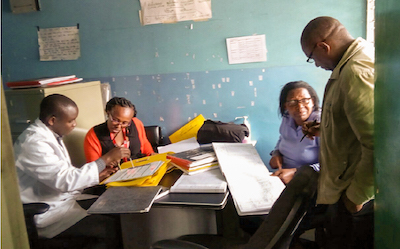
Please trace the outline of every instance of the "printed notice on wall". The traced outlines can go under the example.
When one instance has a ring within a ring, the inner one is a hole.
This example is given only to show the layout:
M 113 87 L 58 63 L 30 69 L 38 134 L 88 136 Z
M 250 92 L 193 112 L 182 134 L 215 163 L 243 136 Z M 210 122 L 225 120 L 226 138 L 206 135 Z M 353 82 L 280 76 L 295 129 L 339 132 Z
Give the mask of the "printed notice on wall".
M 38 39 L 39 47 L 40 61 L 72 60 L 77 60 L 80 56 L 80 47 L 79 30 L 77 26 L 70 27 L 51 28 L 43 29 L 41 27 L 38 31 Z
M 141 7 L 140 16 L 141 24 L 145 25 L 163 23 L 172 23 L 181 21 L 194 20 L 203 20 L 207 19 L 212 18 L 211 4 L 211 0 L 140 0 Z
M 252 36 L 247 36 L 232 38 L 228 38 L 226 39 L 229 64 L 247 63 L 267 61 L 267 50 L 266 46 L 265 35 L 254 35 Z

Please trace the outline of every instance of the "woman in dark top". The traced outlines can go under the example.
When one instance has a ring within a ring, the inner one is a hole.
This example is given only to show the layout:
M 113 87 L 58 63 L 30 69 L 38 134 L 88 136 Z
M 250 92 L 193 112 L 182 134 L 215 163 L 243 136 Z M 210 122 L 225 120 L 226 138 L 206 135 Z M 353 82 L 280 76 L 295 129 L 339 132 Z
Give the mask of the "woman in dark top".
M 150 155 L 154 153 L 153 149 L 146 136 L 146 135 L 143 123 L 136 117 L 136 110 L 134 105 L 127 99 L 120 97 L 113 97 L 106 105 L 106 111 L 108 118 L 106 122 L 93 127 L 88 132 L 85 138 L 84 145 L 84 149 L 87 162 L 90 162 L 96 160 L 113 148 L 123 146 L 131 150 L 131 158 L 134 159 Z M 111 166 L 116 166 L 118 162 L 114 162 Z

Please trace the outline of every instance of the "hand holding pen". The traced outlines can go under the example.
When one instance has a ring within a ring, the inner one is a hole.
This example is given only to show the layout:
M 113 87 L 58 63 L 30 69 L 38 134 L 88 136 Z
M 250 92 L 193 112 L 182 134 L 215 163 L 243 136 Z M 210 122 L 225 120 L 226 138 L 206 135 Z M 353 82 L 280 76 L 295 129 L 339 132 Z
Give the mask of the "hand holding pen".
M 307 137 L 313 140 L 314 138 L 314 136 L 319 136 L 320 122 L 319 122 L 316 120 L 312 121 L 308 121 L 303 123 L 302 127 L 302 131 L 304 135 L 303 136 L 300 141 L 300 142 L 306 137 Z

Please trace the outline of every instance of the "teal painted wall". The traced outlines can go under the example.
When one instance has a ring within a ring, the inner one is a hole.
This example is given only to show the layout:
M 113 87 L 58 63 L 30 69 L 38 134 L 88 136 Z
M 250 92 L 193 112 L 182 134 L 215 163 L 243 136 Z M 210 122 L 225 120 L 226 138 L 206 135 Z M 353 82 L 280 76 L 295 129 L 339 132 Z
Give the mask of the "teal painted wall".
M 399 99 L 400 93 L 400 34 L 399 30 L 400 14 L 400 2 L 396 0 L 376 1 L 376 70 L 375 105 L 375 167 L 376 191 L 375 224 L 375 248 L 384 249 L 400 248 L 400 198 L 399 194 L 400 186 L 400 135 L 399 131 L 400 123 L 400 103 Z
M 202 114 L 207 118 L 228 122 L 239 116 L 249 116 L 253 140 L 257 140 L 256 147 L 265 163 L 269 161 L 269 153 L 277 141 L 280 121 L 278 114 L 278 97 L 280 88 L 287 82 L 297 80 L 305 80 L 315 87 L 321 99 L 326 81 L 330 74 L 305 62 L 306 58 L 301 49 L 299 41 L 302 30 L 309 20 L 321 15 L 329 15 L 339 19 L 355 37 L 360 36 L 365 37 L 365 18 L 366 4 L 364 0 L 335 0 L 319 1 L 297 0 L 270 1 L 260 0 L 242 1 L 212 0 L 213 17 L 209 21 L 199 22 L 187 21 L 174 24 L 161 24 L 141 26 L 138 19 L 139 1 L 117 0 L 113 1 L 99 0 L 95 1 L 83 0 L 56 1 L 40 0 L 42 8 L 40 12 L 14 15 L 10 13 L 8 1 L 3 0 L 2 19 L 2 50 L 3 54 L 2 75 L 4 82 L 38 77 L 75 74 L 87 80 L 97 80 L 110 83 L 114 95 L 125 96 L 137 106 L 139 118 L 147 125 L 160 125 L 166 137 L 197 115 Z M 75 61 L 40 62 L 38 52 L 37 27 L 48 28 L 77 25 L 79 23 L 81 46 L 81 57 Z M 225 38 L 265 33 L 267 48 L 267 62 L 229 65 L 227 59 Z M 193 29 L 189 28 L 193 23 Z

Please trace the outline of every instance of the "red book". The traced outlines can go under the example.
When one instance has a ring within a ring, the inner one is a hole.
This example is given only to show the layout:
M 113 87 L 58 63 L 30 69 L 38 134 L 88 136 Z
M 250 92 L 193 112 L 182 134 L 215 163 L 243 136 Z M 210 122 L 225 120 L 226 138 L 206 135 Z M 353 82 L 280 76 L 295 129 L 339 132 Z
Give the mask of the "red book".
M 209 145 L 202 145 L 201 147 L 194 149 L 181 152 L 170 155 L 167 155 L 167 158 L 171 160 L 171 162 L 175 163 L 183 168 L 188 170 L 193 167 L 213 162 L 217 161 L 217 158 L 213 149 L 212 145 L 211 144 Z
M 84 80 L 81 78 L 73 77 L 73 78 L 53 80 L 53 81 L 46 83 L 44 83 L 39 80 L 32 80 L 13 82 L 8 82 L 7 85 L 8 87 L 13 88 L 23 88 L 42 87 L 49 86 L 60 85 L 65 84 L 78 82 Z
M 44 85 L 50 84 L 51 83 L 60 82 L 68 80 L 70 80 L 79 79 L 75 77 L 77 76 L 75 75 L 72 75 L 68 76 L 54 77 L 35 79 L 19 81 L 9 82 L 6 85 L 11 88 L 24 87 L 38 87 Z

